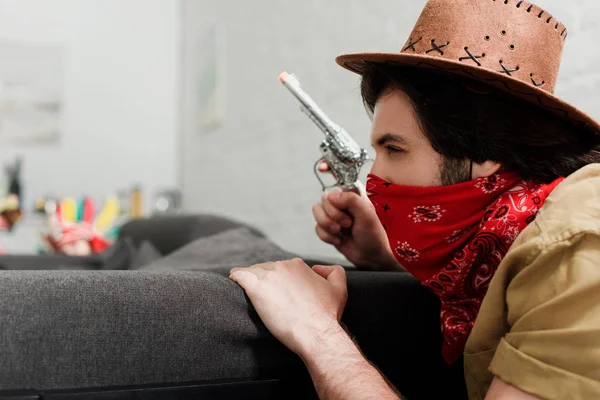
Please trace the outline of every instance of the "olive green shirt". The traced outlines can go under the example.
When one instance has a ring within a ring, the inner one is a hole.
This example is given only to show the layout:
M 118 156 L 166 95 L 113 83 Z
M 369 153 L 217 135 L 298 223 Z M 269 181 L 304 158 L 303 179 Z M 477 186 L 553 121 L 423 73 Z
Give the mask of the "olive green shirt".
M 470 399 L 484 399 L 494 376 L 523 391 L 544 399 L 600 399 L 600 164 L 594 164 L 581 169 L 561 183 L 550 195 L 534 221 L 519 236 L 500 265 L 492 281 L 465 349 L 465 375 Z

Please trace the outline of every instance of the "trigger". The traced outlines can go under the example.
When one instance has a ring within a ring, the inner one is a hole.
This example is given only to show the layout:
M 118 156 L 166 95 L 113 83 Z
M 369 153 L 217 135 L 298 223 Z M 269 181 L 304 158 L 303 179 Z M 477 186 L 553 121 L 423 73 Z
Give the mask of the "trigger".
M 320 176 L 320 174 L 324 174 L 325 172 L 320 173 L 319 168 L 320 164 L 328 161 L 324 158 L 322 158 L 315 164 L 314 171 L 316 176 L 320 183 L 322 187 L 322 190 L 325 191 L 328 189 L 336 188 L 339 184 L 339 181 L 337 184 L 335 183 L 330 186 L 327 186 Z
M 319 174 L 319 167 L 321 163 L 325 162 L 327 161 L 323 158 L 316 162 L 314 169 L 315 174 L 320 183 L 322 187 L 322 190 L 325 191 L 327 190 L 327 187 L 321 178 Z

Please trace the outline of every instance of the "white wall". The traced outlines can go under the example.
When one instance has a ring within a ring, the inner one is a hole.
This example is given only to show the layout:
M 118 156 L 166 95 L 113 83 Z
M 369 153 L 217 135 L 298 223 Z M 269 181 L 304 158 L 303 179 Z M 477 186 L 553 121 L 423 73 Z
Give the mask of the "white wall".
M 185 76 L 189 83 L 183 91 L 186 106 L 184 122 L 184 160 L 183 181 L 185 205 L 192 210 L 223 213 L 253 223 L 263 229 L 282 246 L 302 254 L 334 255 L 329 247 L 321 244 L 315 236 L 311 205 L 319 199 L 320 189 L 311 169 L 319 155 L 317 147 L 322 135 L 297 109 L 297 104 L 276 79 L 282 70 L 297 73 L 305 88 L 331 117 L 346 128 L 364 146 L 368 145 L 369 122 L 360 101 L 357 77 L 337 66 L 332 59 L 340 53 L 358 51 L 399 51 L 407 38 L 426 0 L 308 0 L 300 1 L 278 0 L 185 0 L 186 52 L 191 54 L 207 26 L 215 21 L 222 24 L 226 32 L 227 52 L 227 121 L 219 131 L 209 133 L 198 131 L 194 88 L 192 79 L 196 61 L 190 57 L 184 64 Z M 598 71 L 600 52 L 596 43 L 600 30 L 600 3 L 596 0 L 539 0 L 538 5 L 545 7 L 570 28 L 558 94 L 600 118 L 600 75 Z M 472 0 L 479 3 L 492 0 Z
M 151 192 L 161 187 L 172 187 L 177 184 L 177 136 L 179 124 L 180 10 L 178 0 L 0 0 L 0 39 L 29 43 L 46 43 L 62 45 L 67 50 L 65 100 L 62 139 L 59 145 L 48 147 L 24 147 L 4 146 L 0 152 L 0 162 L 10 161 L 18 154 L 24 155 L 24 182 L 27 200 L 32 201 L 35 196 L 50 193 L 61 196 L 90 194 L 100 199 L 116 190 L 138 182 Z

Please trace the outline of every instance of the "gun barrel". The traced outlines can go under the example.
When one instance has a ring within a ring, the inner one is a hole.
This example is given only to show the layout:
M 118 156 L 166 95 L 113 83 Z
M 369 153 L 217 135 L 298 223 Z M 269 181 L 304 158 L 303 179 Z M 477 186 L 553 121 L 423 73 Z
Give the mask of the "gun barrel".
M 335 156 L 337 160 L 348 167 L 361 166 L 368 158 L 366 151 L 362 149 L 342 127 L 330 120 L 327 116 L 305 91 L 301 87 L 298 79 L 295 75 L 284 72 L 280 75 L 279 79 L 300 102 L 302 111 L 322 130 L 326 137 L 325 141 L 322 145 L 322 151 L 331 151 Z
M 284 86 L 296 97 L 301 104 L 303 110 L 316 125 L 327 135 L 332 135 L 339 131 L 340 127 L 328 118 L 326 114 L 321 109 L 314 101 L 301 87 L 298 78 L 293 74 L 288 74 L 287 72 L 283 72 L 279 77 L 279 79 Z

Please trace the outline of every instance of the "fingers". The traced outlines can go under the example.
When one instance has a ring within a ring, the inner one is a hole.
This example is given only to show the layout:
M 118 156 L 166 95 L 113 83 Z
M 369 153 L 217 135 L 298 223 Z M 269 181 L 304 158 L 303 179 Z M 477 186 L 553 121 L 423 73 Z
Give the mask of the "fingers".
M 342 266 L 338 265 L 334 265 L 336 266 L 332 266 L 328 267 L 329 271 L 327 278 L 328 281 L 337 286 L 346 286 L 346 272 L 345 270 Z
M 312 270 L 322 277 L 328 280 L 328 276 L 335 270 L 337 266 L 332 266 L 316 265 L 312 267 Z
M 250 273 L 254 275 L 259 279 L 262 279 L 268 271 L 274 269 L 274 263 L 263 263 L 265 264 L 260 264 L 249 267 L 243 268 L 234 268 L 230 271 L 230 275 L 231 274 L 242 271 Z
M 235 269 L 231 271 L 229 278 L 233 281 L 237 283 L 247 292 L 253 290 L 257 283 L 258 283 L 259 279 L 257 275 L 251 272 L 246 269 Z
M 229 278 L 237 283 L 247 292 L 252 291 L 261 279 L 262 279 L 276 267 L 276 263 L 270 262 L 259 264 L 245 268 L 233 268 L 230 272 Z
M 330 234 L 335 236 L 341 231 L 341 227 L 326 211 L 323 203 L 320 203 L 313 206 L 313 214 L 318 226 L 319 226 L 326 232 Z
M 330 200 L 331 196 L 336 196 L 338 192 L 329 192 L 322 195 L 322 202 L 313 206 L 313 214 L 318 224 L 330 233 L 335 235 L 341 231 L 341 228 L 349 228 L 352 224 L 352 220 L 350 216 L 341 209 L 335 206 Z
M 319 172 L 324 173 L 330 172 L 332 174 L 335 179 L 336 175 L 332 170 L 329 165 L 326 161 L 324 161 L 319 164 L 318 169 Z
M 358 219 L 364 220 L 367 218 L 371 218 L 376 217 L 372 204 L 367 197 L 363 197 L 355 192 L 331 192 L 328 197 L 327 197 L 332 206 L 340 210 L 347 210 L 353 216 L 355 220 Z
M 256 276 L 259 280 L 264 279 L 267 275 L 273 271 L 279 271 L 284 270 L 289 267 L 295 267 L 302 266 L 308 267 L 304 261 L 299 258 L 295 258 L 295 259 L 283 261 L 273 262 L 267 262 L 243 268 L 236 267 L 231 269 L 230 276 L 238 272 L 247 272 Z
M 333 205 L 329 198 L 337 195 L 337 192 L 329 192 L 331 193 L 326 193 L 323 197 L 322 205 L 325 212 L 330 219 L 343 228 L 348 228 L 352 226 L 352 221 L 349 215 L 345 212 Z M 331 233 L 338 233 L 336 232 L 330 232 Z
M 330 170 L 328 163 L 325 161 L 324 161 L 320 163 L 318 168 L 320 172 L 326 172 Z
M 336 246 L 340 246 L 341 244 L 341 240 L 339 237 L 328 232 L 322 227 L 319 225 L 316 226 L 316 231 L 317 235 L 323 242 Z
M 347 286 L 346 277 L 346 273 L 343 267 L 339 265 L 331 266 L 327 266 L 317 265 L 312 268 L 315 273 L 316 273 L 327 280 L 334 287 L 339 291 L 346 291 Z
M 347 288 L 346 276 L 346 272 L 342 266 L 336 265 L 331 268 L 331 271 L 327 277 L 328 282 L 340 292 L 346 292 Z

